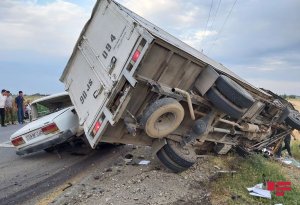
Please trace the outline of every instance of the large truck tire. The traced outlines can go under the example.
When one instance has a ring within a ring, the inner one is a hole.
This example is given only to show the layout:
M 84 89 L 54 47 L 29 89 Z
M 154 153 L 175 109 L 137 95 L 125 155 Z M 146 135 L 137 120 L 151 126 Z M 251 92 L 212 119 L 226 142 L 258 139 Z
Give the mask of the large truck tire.
M 187 148 L 183 148 L 180 144 L 179 142 L 176 142 L 172 140 L 167 139 L 167 143 L 163 148 L 170 159 L 180 166 L 187 168 L 191 167 L 196 161 L 197 159 L 194 150 L 189 149 Z
M 290 114 L 291 110 L 287 107 L 285 108 L 284 109 L 281 114 L 279 118 L 278 119 L 278 123 L 282 123 Z
M 206 94 L 206 96 L 212 103 L 216 108 L 230 116 L 235 119 L 240 119 L 238 118 L 242 117 L 246 110 L 238 107 L 231 102 L 219 92 L 216 88 L 213 87 L 212 86 Z
M 299 112 L 295 110 L 291 110 L 288 116 L 285 120 L 286 123 L 290 126 L 295 129 L 300 130 L 300 114 Z
M 186 170 L 187 168 L 182 167 L 173 162 L 167 155 L 165 152 L 165 151 L 163 148 L 156 153 L 158 154 L 156 154 L 161 163 L 167 168 L 176 173 L 181 172 Z
M 163 98 L 158 100 L 153 103 L 147 108 L 146 109 L 140 121 L 147 135 L 154 138 L 159 138 L 164 137 L 176 130 L 181 123 L 184 117 L 184 109 L 180 103 L 176 100 L 172 98 Z
M 243 88 L 238 84 L 237 83 L 226 76 L 222 75 L 220 75 L 216 81 L 216 83 L 215 83 L 218 90 L 228 99 L 234 104 L 239 107 L 242 108 L 249 108 L 253 105 L 255 101 L 253 97 Z
M 184 171 L 191 167 L 196 161 L 197 160 L 196 153 L 192 150 L 185 148 L 181 147 L 180 143 L 172 140 L 167 139 L 166 144 L 157 152 L 157 156 L 164 166 L 176 173 Z

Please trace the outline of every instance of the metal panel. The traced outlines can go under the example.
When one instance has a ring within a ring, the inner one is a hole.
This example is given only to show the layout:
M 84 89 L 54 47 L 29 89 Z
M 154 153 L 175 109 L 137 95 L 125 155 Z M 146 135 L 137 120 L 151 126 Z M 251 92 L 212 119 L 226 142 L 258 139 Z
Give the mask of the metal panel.
M 142 76 L 144 76 L 151 79 L 155 79 L 155 77 L 159 71 L 160 70 L 164 69 L 168 63 L 170 56 L 173 53 L 170 53 L 170 50 L 166 49 L 163 47 L 156 44 L 153 44 L 149 52 L 147 53 L 147 57 L 143 60 L 142 69 L 141 69 L 137 72 Z

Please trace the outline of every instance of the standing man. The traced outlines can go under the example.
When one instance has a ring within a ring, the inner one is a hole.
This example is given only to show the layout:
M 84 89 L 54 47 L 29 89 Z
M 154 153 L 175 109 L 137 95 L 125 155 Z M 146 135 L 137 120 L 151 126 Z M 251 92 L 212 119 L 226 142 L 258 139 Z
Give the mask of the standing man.
M 5 103 L 6 116 L 8 120 L 8 123 L 10 119 L 11 123 L 11 124 L 15 124 L 14 121 L 15 121 L 14 117 L 13 108 L 13 99 L 11 94 L 10 91 L 6 91 L 7 95 L 6 104 Z
M 276 154 L 276 155 L 279 159 L 281 156 L 281 152 L 286 149 L 290 157 L 292 157 L 291 149 L 290 145 L 291 139 L 291 134 L 287 134 L 284 139 L 284 147 L 281 146 L 283 145 L 280 146 Z M 295 140 L 295 137 L 294 138 Z
M 0 109 L 1 125 L 2 127 L 6 127 L 5 123 L 4 125 L 5 121 L 5 104 L 7 96 L 6 95 L 6 91 L 4 88 L 1 92 L 0 97 Z
M 24 111 L 23 106 L 24 108 L 24 103 L 23 92 L 21 91 L 19 91 L 19 95 L 15 98 L 15 102 L 17 107 L 17 112 L 18 120 L 19 124 L 23 124 L 24 122 Z

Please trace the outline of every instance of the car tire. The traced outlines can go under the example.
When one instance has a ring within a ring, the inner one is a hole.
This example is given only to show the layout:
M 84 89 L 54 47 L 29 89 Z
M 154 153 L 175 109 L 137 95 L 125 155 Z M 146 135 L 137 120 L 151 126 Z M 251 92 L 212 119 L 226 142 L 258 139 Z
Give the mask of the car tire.
M 148 136 L 155 138 L 160 138 L 168 135 L 177 129 L 178 127 L 181 123 L 184 117 L 184 109 L 180 103 L 176 100 L 172 98 L 163 98 L 158 100 L 153 103 L 147 108 L 146 109 L 142 117 L 140 122 Z
M 182 167 L 172 161 L 168 156 L 163 148 L 159 150 L 156 155 L 157 155 L 158 158 L 163 165 L 167 168 L 176 173 L 178 173 L 186 170 L 187 168 Z
M 180 166 L 182 167 L 189 168 L 195 163 L 197 159 L 194 150 L 188 149 L 189 148 L 184 148 L 181 146 L 179 142 L 176 142 L 172 140 L 167 139 L 167 143 L 163 148 L 170 159 Z
M 300 130 L 300 113 L 298 111 L 294 110 L 290 110 L 290 112 L 288 116 L 285 120 L 286 123 L 290 126 L 295 129 Z
M 249 92 L 248 92 L 238 84 L 237 83 L 226 76 L 222 75 L 220 75 L 216 81 L 216 83 L 215 83 L 218 90 L 228 99 L 234 104 L 239 107 L 242 108 L 249 108 L 254 104 L 255 100 L 250 94 Z
M 235 119 L 240 119 L 238 118 L 242 117 L 246 110 L 246 109 L 239 108 L 239 107 L 235 105 L 231 102 L 219 92 L 216 88 L 213 87 L 212 86 L 206 94 L 206 96 L 212 103 L 217 109 L 225 113 Z

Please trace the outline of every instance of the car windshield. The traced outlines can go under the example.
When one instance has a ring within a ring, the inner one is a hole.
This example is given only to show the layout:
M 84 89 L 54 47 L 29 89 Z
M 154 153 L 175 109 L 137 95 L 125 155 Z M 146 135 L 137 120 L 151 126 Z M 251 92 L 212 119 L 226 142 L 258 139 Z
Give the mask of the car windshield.
M 31 111 L 32 119 L 35 120 L 41 117 L 45 116 L 63 109 L 68 107 L 72 106 L 72 103 L 68 94 L 63 94 L 65 95 L 53 96 L 54 97 L 49 96 L 36 101 L 31 104 Z

